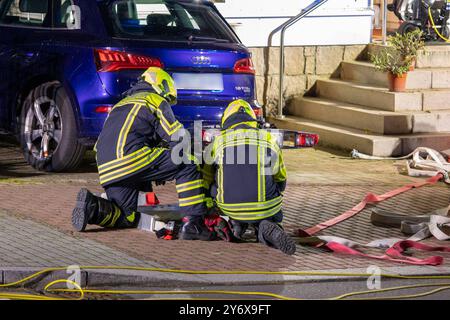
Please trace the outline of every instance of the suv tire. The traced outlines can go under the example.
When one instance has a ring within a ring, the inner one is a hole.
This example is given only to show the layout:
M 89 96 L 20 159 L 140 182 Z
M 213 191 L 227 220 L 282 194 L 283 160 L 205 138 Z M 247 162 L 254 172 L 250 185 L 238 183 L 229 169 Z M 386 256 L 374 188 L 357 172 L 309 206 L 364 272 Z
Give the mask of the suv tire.
M 73 106 L 71 101 L 65 90 L 59 82 L 48 82 L 34 88 L 28 95 L 22 106 L 20 117 L 20 140 L 25 160 L 34 168 L 41 171 L 54 172 L 68 171 L 77 168 L 82 160 L 86 148 L 78 141 L 78 137 L 77 126 Z

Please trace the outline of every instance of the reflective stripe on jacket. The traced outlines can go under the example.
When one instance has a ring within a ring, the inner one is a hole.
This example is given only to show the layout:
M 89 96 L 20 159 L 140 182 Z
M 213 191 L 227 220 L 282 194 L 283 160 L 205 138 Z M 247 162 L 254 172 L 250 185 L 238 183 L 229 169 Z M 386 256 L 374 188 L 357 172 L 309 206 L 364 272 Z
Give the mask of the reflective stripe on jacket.
M 233 130 L 224 130 L 221 135 L 214 140 L 212 154 L 214 165 L 204 167 L 204 177 L 205 181 L 211 180 L 213 173 L 217 190 L 216 203 L 223 213 L 236 220 L 245 220 L 250 221 L 266 219 L 280 212 L 282 205 L 282 193 L 286 180 L 286 172 L 281 151 L 276 142 L 266 130 L 258 130 L 243 123 L 235 126 Z
M 162 141 L 166 141 L 169 146 L 173 145 L 172 136 L 184 127 L 177 121 L 169 104 L 165 99 L 154 93 L 148 92 L 140 92 L 124 99 L 114 106 L 109 114 L 96 144 L 97 162 L 101 185 L 105 186 L 124 179 L 146 169 L 154 160 L 158 158 L 165 149 L 160 146 Z

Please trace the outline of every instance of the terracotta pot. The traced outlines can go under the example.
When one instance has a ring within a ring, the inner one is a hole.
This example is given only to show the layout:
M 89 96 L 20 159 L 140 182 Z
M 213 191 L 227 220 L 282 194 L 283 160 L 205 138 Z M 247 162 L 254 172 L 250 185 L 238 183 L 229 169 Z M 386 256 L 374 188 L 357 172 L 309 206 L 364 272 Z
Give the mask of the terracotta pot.
M 394 75 L 394 74 L 390 72 L 388 73 L 389 85 L 389 91 L 394 92 L 404 92 L 406 89 L 406 87 L 407 73 L 402 74 L 404 75 L 398 76 Z

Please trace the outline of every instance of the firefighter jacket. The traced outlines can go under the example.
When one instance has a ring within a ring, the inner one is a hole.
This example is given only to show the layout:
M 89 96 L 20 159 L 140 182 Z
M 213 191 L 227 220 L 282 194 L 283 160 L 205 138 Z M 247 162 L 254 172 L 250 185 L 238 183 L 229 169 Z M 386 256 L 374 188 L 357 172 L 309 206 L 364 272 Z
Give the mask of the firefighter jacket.
M 169 148 L 177 143 L 172 139 L 174 134 L 184 127 L 176 119 L 170 105 L 165 99 L 155 93 L 152 89 L 141 84 L 141 89 L 128 92 L 128 96 L 113 107 L 108 116 L 95 147 L 97 154 L 97 162 L 101 185 L 105 186 L 120 181 L 147 169 L 167 148 L 161 147 L 161 142 L 165 141 Z
M 215 200 L 216 204 L 221 211 L 232 219 L 246 221 L 256 221 L 268 218 L 280 212 L 282 205 L 282 193 L 286 185 L 286 171 L 281 151 L 275 140 L 268 131 L 258 129 L 237 117 L 234 121 L 230 121 L 228 125 L 214 141 L 211 153 L 212 165 L 205 165 L 203 169 L 206 186 L 214 180 L 211 193 Z

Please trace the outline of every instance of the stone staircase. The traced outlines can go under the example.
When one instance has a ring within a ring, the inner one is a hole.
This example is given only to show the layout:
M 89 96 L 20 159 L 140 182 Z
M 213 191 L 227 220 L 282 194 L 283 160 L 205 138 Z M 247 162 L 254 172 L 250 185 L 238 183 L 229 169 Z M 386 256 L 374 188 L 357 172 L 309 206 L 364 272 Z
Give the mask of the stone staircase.
M 429 46 L 419 55 L 416 62 L 416 69 L 408 74 L 407 92 L 401 93 L 388 92 L 387 74 L 376 71 L 372 64 L 366 61 L 341 62 L 340 77 L 317 81 L 313 93 L 309 96 L 294 98 L 287 108 L 286 118 L 282 120 L 272 118 L 269 120 L 281 128 L 308 131 L 320 134 L 322 144 L 348 149 L 356 149 L 364 153 L 379 156 L 397 156 L 406 154 L 421 146 L 442 150 L 450 148 L 450 46 Z M 371 44 L 367 50 L 371 53 L 381 49 L 381 45 Z

